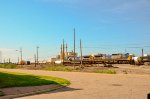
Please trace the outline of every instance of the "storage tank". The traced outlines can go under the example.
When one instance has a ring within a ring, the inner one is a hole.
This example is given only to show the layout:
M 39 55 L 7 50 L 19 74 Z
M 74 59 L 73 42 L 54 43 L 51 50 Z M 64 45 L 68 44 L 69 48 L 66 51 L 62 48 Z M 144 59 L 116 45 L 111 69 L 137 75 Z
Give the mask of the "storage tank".
M 135 57 L 131 58 L 134 60 L 135 65 L 141 65 L 142 59 L 139 57 Z
M 63 62 L 61 60 L 57 60 L 56 62 L 55 60 L 55 64 L 61 64 Z

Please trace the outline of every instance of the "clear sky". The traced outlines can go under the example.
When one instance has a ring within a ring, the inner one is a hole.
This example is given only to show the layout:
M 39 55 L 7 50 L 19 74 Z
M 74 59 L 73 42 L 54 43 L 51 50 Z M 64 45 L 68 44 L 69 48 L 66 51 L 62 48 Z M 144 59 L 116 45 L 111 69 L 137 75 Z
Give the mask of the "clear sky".
M 123 53 L 127 52 L 132 53 L 139 55 L 141 54 L 141 48 L 144 48 L 145 53 L 150 53 L 150 37 L 150 0 L 0 0 L 0 49 L 2 53 L 2 58 L 12 58 L 12 60 L 17 61 L 17 57 L 19 57 L 19 52 L 15 51 L 23 47 L 23 58 L 27 60 L 31 60 L 36 52 L 36 46 L 39 46 L 39 56 L 41 60 L 47 59 L 56 55 L 60 52 L 60 45 L 65 38 L 65 42 L 69 44 L 68 45 L 70 51 L 73 50 L 73 28 L 76 28 L 77 51 L 79 51 L 79 40 L 82 39 L 83 45 L 83 53 L 85 54 L 102 53 L 106 53 L 110 54 L 115 53 Z M 139 48 L 133 48 L 137 46 Z

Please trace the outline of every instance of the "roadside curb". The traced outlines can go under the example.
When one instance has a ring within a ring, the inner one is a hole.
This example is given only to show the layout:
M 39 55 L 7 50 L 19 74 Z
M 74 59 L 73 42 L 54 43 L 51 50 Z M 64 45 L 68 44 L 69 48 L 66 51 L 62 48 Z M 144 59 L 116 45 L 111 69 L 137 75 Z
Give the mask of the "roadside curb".
M 21 93 L 22 94 L 9 95 L 1 96 L 0 99 L 9 99 L 21 97 L 33 95 L 40 94 L 52 91 L 65 87 L 66 86 L 62 86 L 58 85 L 58 86 L 53 87 L 49 89 L 49 88 L 44 90 L 40 90 L 29 92 L 23 94 Z M 5 94 L 5 93 L 4 92 L 4 94 Z

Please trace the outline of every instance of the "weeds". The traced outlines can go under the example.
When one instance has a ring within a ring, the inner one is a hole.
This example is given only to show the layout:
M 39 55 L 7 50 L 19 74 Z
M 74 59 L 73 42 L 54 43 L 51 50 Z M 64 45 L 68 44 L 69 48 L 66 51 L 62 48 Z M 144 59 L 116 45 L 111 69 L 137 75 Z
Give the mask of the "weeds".
M 125 74 L 127 74 L 129 73 L 125 70 L 123 70 L 124 75 Z
M 0 68 L 7 68 L 12 69 L 17 68 L 17 65 L 15 64 L 0 64 Z
M 52 66 L 44 68 L 44 70 L 55 71 L 63 71 L 70 72 L 74 71 L 74 69 L 70 67 L 62 66 Z
M 116 71 L 114 70 L 103 70 L 101 71 L 96 71 L 96 73 L 109 74 L 116 74 Z

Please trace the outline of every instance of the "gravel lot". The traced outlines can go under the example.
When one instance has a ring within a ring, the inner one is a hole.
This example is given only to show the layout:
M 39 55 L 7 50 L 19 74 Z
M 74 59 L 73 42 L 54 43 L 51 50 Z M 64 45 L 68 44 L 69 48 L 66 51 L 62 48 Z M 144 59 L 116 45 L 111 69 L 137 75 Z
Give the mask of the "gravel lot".
M 72 72 L 65 72 L 51 71 L 31 70 L 7 69 L 0 69 L 1 70 L 5 71 L 18 72 L 31 74 L 40 75 L 51 76 L 63 78 L 67 79 L 71 81 L 71 85 L 65 88 L 56 90 L 51 92 L 38 95 L 22 97 L 16 99 L 147 99 L 147 94 L 150 93 L 150 75 L 146 74 L 102 74 L 92 73 Z M 142 68 L 145 70 L 149 70 L 150 69 Z

